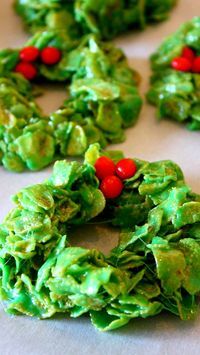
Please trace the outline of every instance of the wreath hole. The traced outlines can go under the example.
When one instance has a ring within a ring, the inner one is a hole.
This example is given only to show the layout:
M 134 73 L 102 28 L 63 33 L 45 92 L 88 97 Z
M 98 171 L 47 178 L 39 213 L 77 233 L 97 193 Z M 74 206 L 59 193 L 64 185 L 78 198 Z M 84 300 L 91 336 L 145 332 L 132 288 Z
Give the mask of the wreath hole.
M 66 93 L 67 91 L 66 87 L 66 83 L 48 83 L 50 82 L 42 83 L 42 82 L 37 85 L 36 90 L 39 90 L 39 93 L 35 100 L 44 113 L 45 115 L 49 115 L 57 110 L 58 110 L 58 108 L 62 106 L 64 101 L 67 99 Z
M 69 234 L 69 241 L 72 246 L 77 246 L 84 247 L 88 249 L 97 249 L 102 252 L 106 255 L 108 255 L 112 249 L 118 245 L 119 236 L 120 232 L 120 229 L 114 227 L 107 223 L 97 223 L 89 223 L 76 227 L 69 231 L 68 236 Z

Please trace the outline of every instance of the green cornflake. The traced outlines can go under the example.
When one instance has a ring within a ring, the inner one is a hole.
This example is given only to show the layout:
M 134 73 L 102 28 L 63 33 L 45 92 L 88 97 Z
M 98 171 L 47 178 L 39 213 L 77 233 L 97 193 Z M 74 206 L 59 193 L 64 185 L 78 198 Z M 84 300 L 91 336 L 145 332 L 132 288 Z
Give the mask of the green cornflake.
M 162 161 L 150 163 L 136 159 L 137 173 L 130 179 L 124 181 L 124 190 L 117 199 L 106 201 L 99 187 L 99 182 L 95 175 L 94 165 L 97 158 L 105 154 L 97 143 L 90 146 L 85 155 L 85 163 L 61 161 L 56 162 L 52 175 L 42 183 L 24 188 L 12 198 L 16 208 L 11 210 L 0 226 L 0 299 L 4 303 L 6 311 L 11 314 L 24 314 L 41 318 L 48 318 L 59 312 L 67 313 L 72 317 L 78 317 L 84 314 L 89 314 L 93 325 L 102 331 L 112 330 L 127 324 L 131 319 L 153 317 L 164 309 L 184 319 L 191 319 L 197 314 L 200 285 L 200 196 L 191 192 L 190 188 L 185 184 L 182 170 L 172 161 Z M 118 245 L 107 256 L 97 250 L 71 246 L 68 234 L 75 225 L 83 225 L 88 222 L 97 223 L 105 220 L 105 215 L 107 221 L 121 229 L 121 233 Z M 109 152 L 105 153 L 117 162 L 122 156 L 120 152 Z
M 200 54 L 200 17 L 195 17 L 190 21 L 182 25 L 175 33 L 164 40 L 164 41 L 155 53 L 151 57 L 151 64 L 153 72 L 150 84 L 150 88 L 147 94 L 148 101 L 157 108 L 157 115 L 159 119 L 168 118 L 186 124 L 188 129 L 193 130 L 200 130 L 200 103 L 199 98 L 200 80 L 200 76 L 199 74 L 177 71 L 171 68 L 171 63 L 173 59 L 180 56 L 184 47 L 188 46 L 195 51 L 198 57 Z
M 138 80 L 138 75 L 128 66 L 126 58 L 121 50 L 116 48 L 110 43 L 101 42 L 95 35 L 88 35 L 79 39 L 73 39 L 64 31 L 49 28 L 45 31 L 37 33 L 25 44 L 42 49 L 48 46 L 54 46 L 62 52 L 62 60 L 54 66 L 48 66 L 38 62 L 37 67 L 39 79 L 66 83 L 70 81 L 69 96 L 58 110 L 48 117 L 42 112 L 35 102 L 34 96 L 37 92 L 31 84 L 19 74 L 13 73 L 15 67 L 19 60 L 19 50 L 4 50 L 0 52 L 0 163 L 8 170 L 18 172 L 28 169 L 35 171 L 43 168 L 53 162 L 58 157 L 62 158 L 68 156 L 83 156 L 90 144 L 98 142 L 103 148 L 108 144 L 122 142 L 125 138 L 125 128 L 132 126 L 136 121 L 142 105 L 142 100 L 137 90 Z
M 55 65 L 48 66 L 37 60 L 36 64 L 38 84 L 42 79 L 52 82 L 70 83 L 67 98 L 59 109 L 48 117 L 43 113 L 35 103 L 34 96 L 37 92 L 32 85 L 19 74 L 13 74 L 14 70 L 20 59 L 20 49 L 7 49 L 0 51 L 0 162 L 8 171 L 21 172 L 28 168 L 33 171 L 42 169 L 59 158 L 64 158 L 68 156 L 83 156 L 90 144 L 99 143 L 103 149 L 108 144 L 124 142 L 125 136 L 125 129 L 135 124 L 141 110 L 142 100 L 137 90 L 138 80 L 138 74 L 129 67 L 123 52 L 107 42 L 102 42 L 102 39 L 110 39 L 123 32 L 132 28 L 138 28 L 143 29 L 148 22 L 156 22 L 165 19 L 171 9 L 175 4 L 177 0 L 138 1 L 128 4 L 123 0 L 96 1 L 92 0 L 81 1 L 77 0 L 68 2 L 60 0 L 14 0 L 15 11 L 21 16 L 27 28 L 33 35 L 24 46 L 34 46 L 40 50 L 51 45 L 60 50 L 62 55 L 60 62 Z M 198 112 L 194 109 L 194 115 L 198 117 Z
M 172 7 L 176 4 L 177 0 L 150 0 L 146 1 L 142 0 L 131 1 L 119 0 L 103 0 L 99 1 L 91 0 L 75 0 L 71 1 L 55 0 L 15 0 L 15 8 L 17 12 L 22 18 L 26 26 L 31 33 L 35 33 L 39 30 L 46 28 L 52 29 L 57 28 L 66 30 L 71 36 L 75 37 L 88 33 L 93 33 L 98 35 L 105 39 L 110 39 L 121 33 L 130 29 L 144 29 L 147 23 L 161 21 L 166 19 Z

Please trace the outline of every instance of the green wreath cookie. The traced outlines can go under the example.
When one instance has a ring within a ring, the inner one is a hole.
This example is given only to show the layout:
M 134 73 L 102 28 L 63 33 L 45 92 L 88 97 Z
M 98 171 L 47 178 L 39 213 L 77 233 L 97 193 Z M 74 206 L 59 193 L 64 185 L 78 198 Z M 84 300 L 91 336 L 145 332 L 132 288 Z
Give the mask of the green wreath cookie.
M 200 23 L 200 17 L 197 17 L 192 20 L 182 25 L 176 33 L 167 38 L 154 54 L 152 55 L 151 60 L 153 75 L 151 79 L 151 86 L 147 96 L 148 101 L 157 107 L 157 114 L 160 119 L 165 118 L 169 118 L 182 123 L 185 123 L 190 130 L 200 130 L 200 100 L 199 96 L 200 90 Z
M 137 90 L 138 76 L 128 65 L 125 57 L 122 51 L 114 47 L 109 43 L 102 43 L 91 34 L 76 41 L 69 38 L 65 31 L 56 31 L 50 30 L 35 34 L 22 49 L 8 49 L 0 52 L 0 161 L 6 169 L 13 171 L 20 172 L 25 169 L 38 170 L 48 165 L 58 157 L 75 156 L 82 156 L 91 143 L 99 142 L 103 148 L 109 143 L 115 143 L 124 141 L 124 129 L 134 124 L 140 111 L 142 102 Z M 68 97 L 57 111 L 47 117 L 35 103 L 34 97 L 37 92 L 31 84 L 30 79 L 39 85 L 41 80 L 51 82 L 62 82 L 69 84 Z
M 195 316 L 198 306 L 197 299 L 200 289 L 200 196 L 191 192 L 190 188 L 185 184 L 182 172 L 176 164 L 170 161 L 162 161 L 150 163 L 136 159 L 125 159 L 118 153 L 107 153 L 107 158 L 97 145 L 91 145 L 86 153 L 84 165 L 77 162 L 60 161 L 55 164 L 52 176 L 43 183 L 25 188 L 12 198 L 16 206 L 8 215 L 0 227 L 0 295 L 7 312 L 11 314 L 24 314 L 41 318 L 47 318 L 58 312 L 68 313 L 73 318 L 89 312 L 93 324 L 100 330 L 110 330 L 123 326 L 133 318 L 153 316 L 165 309 L 183 319 L 190 319 Z M 74 226 L 107 221 L 122 230 L 118 246 L 112 250 L 108 257 L 97 250 L 70 246 L 70 233 Z
M 72 36 L 76 38 L 86 33 L 94 33 L 100 35 L 102 38 L 109 39 L 114 37 L 118 34 L 132 28 L 136 28 L 143 29 L 148 22 L 156 22 L 166 19 L 170 10 L 175 4 L 177 0 L 150 0 L 146 1 L 142 0 L 131 1 L 117 0 L 105 0 L 101 1 L 91 0 L 77 0 L 73 1 L 53 0 L 15 0 L 15 7 L 17 12 L 23 19 L 30 32 L 34 33 L 44 28 L 63 29 Z

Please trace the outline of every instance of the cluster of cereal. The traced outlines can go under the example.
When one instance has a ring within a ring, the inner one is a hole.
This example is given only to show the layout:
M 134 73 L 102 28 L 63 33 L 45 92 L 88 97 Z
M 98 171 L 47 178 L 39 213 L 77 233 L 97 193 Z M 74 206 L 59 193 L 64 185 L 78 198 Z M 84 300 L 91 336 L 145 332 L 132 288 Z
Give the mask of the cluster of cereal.
M 65 312 L 72 317 L 78 317 L 89 312 L 93 324 L 100 330 L 111 330 L 122 326 L 138 316 L 144 318 L 158 314 L 164 309 L 185 319 L 192 319 L 197 309 L 197 298 L 200 291 L 200 245 L 198 236 L 200 228 L 200 196 L 192 193 L 184 181 L 183 175 L 179 167 L 171 161 L 163 161 L 151 163 L 134 159 L 134 173 L 129 159 L 127 168 L 127 160 L 116 154 L 110 154 L 109 167 L 105 165 L 104 152 L 99 151 L 98 145 L 92 145 L 87 152 L 84 163 L 60 161 L 55 164 L 52 176 L 43 183 L 25 188 L 12 198 L 17 206 L 8 214 L 0 228 L 0 295 L 8 313 L 13 314 L 20 313 L 41 318 L 47 318 L 58 312 Z M 95 223 L 95 217 L 122 229 L 122 234 L 117 247 L 112 250 L 108 257 L 97 250 L 70 246 L 70 232 L 74 226 L 81 225 L 90 222 Z M 123 191 L 116 197 L 106 199 L 100 189 L 100 183 L 96 175 L 101 178 L 103 173 L 108 173 L 114 160 L 117 172 L 123 179 Z

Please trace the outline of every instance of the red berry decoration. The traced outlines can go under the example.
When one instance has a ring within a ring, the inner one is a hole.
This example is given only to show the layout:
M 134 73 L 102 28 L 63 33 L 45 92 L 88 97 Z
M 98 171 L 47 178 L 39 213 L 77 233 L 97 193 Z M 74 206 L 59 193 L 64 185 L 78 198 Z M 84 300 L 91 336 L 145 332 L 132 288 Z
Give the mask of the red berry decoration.
M 61 57 L 62 55 L 60 50 L 54 47 L 49 47 L 51 46 L 44 48 L 41 52 L 41 59 L 44 64 L 49 65 L 54 65 L 58 63 L 61 59 Z
M 195 58 L 195 53 L 191 48 L 186 46 L 185 48 L 184 46 L 182 53 L 182 57 L 186 58 L 191 62 L 193 62 Z
M 27 80 L 33 80 L 37 75 L 37 71 L 36 67 L 32 64 L 27 62 L 23 62 L 23 61 L 17 64 L 15 68 L 15 72 L 22 74 Z
M 192 71 L 195 73 L 200 73 L 200 57 L 196 57 L 194 60 L 192 67 Z
M 105 156 L 101 156 L 103 157 L 98 158 L 96 162 L 94 168 L 95 166 L 96 172 L 96 176 L 97 176 L 99 180 L 101 180 L 110 175 L 114 175 L 115 173 L 115 165 L 113 161 L 109 158 Z
M 22 61 L 29 62 L 33 62 L 37 60 L 40 54 L 40 53 L 39 49 L 33 46 L 29 46 L 24 48 L 20 51 L 20 58 Z
M 105 197 L 105 198 L 110 199 L 117 198 L 121 193 L 123 189 L 123 184 L 122 182 L 117 176 L 113 175 L 112 176 L 108 176 L 103 179 L 100 185 L 100 189 Z
M 186 72 L 190 71 L 192 68 L 192 64 L 190 60 L 186 58 L 182 57 L 178 57 L 174 59 L 171 64 L 172 68 L 179 71 Z
M 137 167 L 134 161 L 131 159 L 126 158 L 119 161 L 116 166 L 116 173 L 122 180 L 127 179 L 128 179 L 134 176 L 137 170 Z

